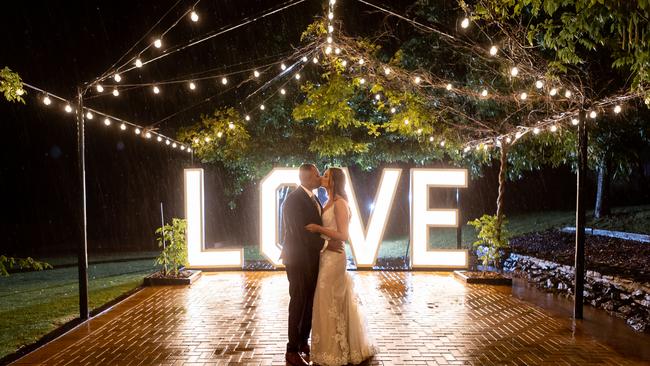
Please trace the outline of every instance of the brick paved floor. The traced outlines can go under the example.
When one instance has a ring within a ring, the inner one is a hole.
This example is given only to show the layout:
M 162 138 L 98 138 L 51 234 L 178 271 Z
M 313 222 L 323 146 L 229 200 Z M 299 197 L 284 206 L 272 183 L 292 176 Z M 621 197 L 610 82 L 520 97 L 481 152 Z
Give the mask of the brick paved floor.
M 288 284 L 284 272 L 220 272 L 206 275 L 191 287 L 169 287 L 147 288 L 69 333 L 17 361 L 16 365 L 38 364 L 47 365 L 209 365 L 218 364 L 283 365 L 288 301 Z M 369 319 L 369 326 L 382 352 L 369 364 L 404 365 L 629 365 L 635 364 L 589 336 L 572 331 L 566 320 L 552 317 L 542 309 L 512 297 L 508 288 L 461 284 L 449 273 L 416 272 L 354 272 L 355 282 Z

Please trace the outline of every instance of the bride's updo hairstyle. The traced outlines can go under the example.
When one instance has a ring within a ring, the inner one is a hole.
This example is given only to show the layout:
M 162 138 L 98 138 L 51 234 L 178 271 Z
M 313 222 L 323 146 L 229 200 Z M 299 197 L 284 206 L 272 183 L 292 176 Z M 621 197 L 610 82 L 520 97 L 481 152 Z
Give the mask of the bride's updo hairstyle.
M 332 194 L 332 199 L 334 199 L 337 195 L 343 198 L 347 201 L 348 200 L 347 195 L 345 189 L 346 182 L 345 175 L 342 169 L 333 167 L 328 169 L 330 174 L 330 179 Z

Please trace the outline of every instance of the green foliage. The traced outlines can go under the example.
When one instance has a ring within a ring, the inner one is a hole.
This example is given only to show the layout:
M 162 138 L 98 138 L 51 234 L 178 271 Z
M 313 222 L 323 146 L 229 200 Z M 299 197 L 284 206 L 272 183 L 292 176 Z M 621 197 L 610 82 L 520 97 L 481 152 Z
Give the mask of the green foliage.
M 155 259 L 155 263 L 162 265 L 162 271 L 163 275 L 167 275 L 171 272 L 172 276 L 177 276 L 180 267 L 186 264 L 187 260 L 187 254 L 186 231 L 187 223 L 185 219 L 173 218 L 171 225 L 166 224 L 156 230 L 158 244 L 163 250 L 159 256 Z
M 4 69 L 0 70 L 0 91 L 9 102 L 16 102 L 25 103 L 23 96 L 26 93 L 24 89 L 22 80 L 19 75 L 7 67 L 4 67 Z
M 40 271 L 46 269 L 52 269 L 53 267 L 48 263 L 35 260 L 31 257 L 23 258 L 8 257 L 4 255 L 0 255 L 0 276 L 9 276 L 8 270 L 14 268 L 18 268 L 24 270 L 29 270 Z
M 509 247 L 509 239 L 510 235 L 505 228 L 507 221 L 503 215 L 500 220 L 496 215 L 483 215 L 483 216 L 467 223 L 476 229 L 478 240 L 473 243 L 474 249 L 475 247 L 482 263 L 485 270 L 491 262 L 497 268 L 502 254 L 502 250 Z

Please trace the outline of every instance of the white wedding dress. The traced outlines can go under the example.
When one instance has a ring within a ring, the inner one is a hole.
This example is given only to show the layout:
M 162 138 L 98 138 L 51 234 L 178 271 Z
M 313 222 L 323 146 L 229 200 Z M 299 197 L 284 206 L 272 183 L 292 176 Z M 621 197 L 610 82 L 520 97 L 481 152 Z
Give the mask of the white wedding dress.
M 360 304 L 353 287 L 353 281 L 346 268 L 346 254 L 326 250 L 321 253 L 317 286 L 314 298 L 312 322 L 312 334 L 310 358 L 313 363 L 330 366 L 335 365 L 358 364 L 372 356 L 378 351 L 367 332 L 365 318 L 360 309 Z M 333 204 L 322 214 L 323 226 L 332 230 L 337 230 Z

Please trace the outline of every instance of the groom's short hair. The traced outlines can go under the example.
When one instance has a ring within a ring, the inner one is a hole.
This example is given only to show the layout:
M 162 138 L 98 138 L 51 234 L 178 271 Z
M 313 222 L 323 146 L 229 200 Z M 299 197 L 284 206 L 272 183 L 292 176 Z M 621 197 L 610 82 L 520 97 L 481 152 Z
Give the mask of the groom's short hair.
M 310 171 L 313 169 L 317 169 L 317 167 L 313 164 L 309 163 L 305 163 L 301 165 L 299 169 L 301 172 Z

